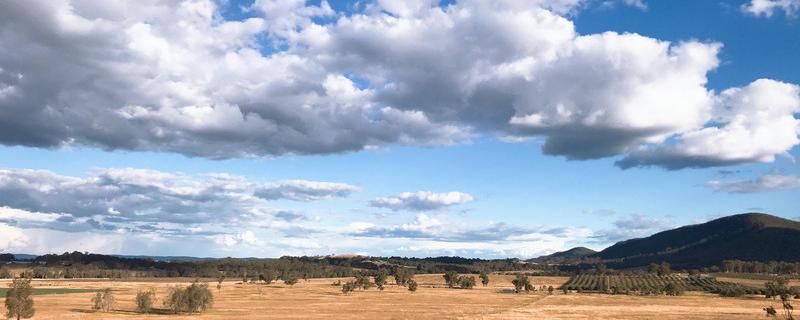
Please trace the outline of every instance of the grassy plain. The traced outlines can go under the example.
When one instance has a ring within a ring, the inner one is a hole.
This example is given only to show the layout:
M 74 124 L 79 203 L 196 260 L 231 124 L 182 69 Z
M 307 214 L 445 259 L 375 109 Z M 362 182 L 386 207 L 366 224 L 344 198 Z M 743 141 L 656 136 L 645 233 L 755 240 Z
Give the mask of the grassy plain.
M 96 290 L 110 287 L 115 293 L 117 304 L 111 313 L 91 311 L 91 292 L 35 296 L 36 319 L 203 319 L 447 319 L 682 319 L 751 319 L 763 317 L 762 308 L 769 305 L 779 307 L 779 303 L 762 297 L 722 298 L 710 294 L 692 293 L 677 297 L 657 296 L 634 296 L 573 293 L 566 295 L 559 291 L 552 295 L 539 291 L 532 294 L 512 294 L 511 275 L 492 275 L 490 285 L 486 287 L 478 286 L 471 290 L 445 288 L 441 275 L 416 275 L 420 287 L 416 293 L 410 293 L 405 288 L 391 285 L 381 292 L 374 288 L 343 295 L 340 287 L 330 285 L 337 280 L 346 281 L 350 279 L 314 279 L 300 282 L 293 287 L 286 287 L 281 282 L 268 285 L 242 284 L 235 281 L 226 281 L 219 292 L 213 279 L 205 279 L 215 294 L 215 303 L 211 310 L 201 315 L 171 315 L 162 310 L 158 314 L 144 315 L 135 313 L 134 298 L 138 290 L 156 289 L 158 307 L 171 286 L 188 284 L 192 279 L 112 280 L 34 280 L 34 288 Z M 567 281 L 567 277 L 530 277 L 537 288 L 542 285 L 557 287 Z M 0 287 L 8 286 L 6 281 L 0 283 Z

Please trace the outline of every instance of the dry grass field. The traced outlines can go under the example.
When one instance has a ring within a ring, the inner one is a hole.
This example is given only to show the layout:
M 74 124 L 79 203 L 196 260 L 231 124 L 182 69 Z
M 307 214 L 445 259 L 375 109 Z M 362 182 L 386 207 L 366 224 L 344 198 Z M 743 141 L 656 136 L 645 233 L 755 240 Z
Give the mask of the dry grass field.
M 754 319 L 763 317 L 761 308 L 771 304 L 778 308 L 779 303 L 759 297 L 733 298 L 722 298 L 709 294 L 691 293 L 678 297 L 656 296 L 633 296 L 594 294 L 564 294 L 558 291 L 554 295 L 538 292 L 531 294 L 510 294 L 512 276 L 493 275 L 489 287 L 478 286 L 473 290 L 447 289 L 440 275 L 416 275 L 420 287 L 416 293 L 410 293 L 405 288 L 390 285 L 382 293 L 375 288 L 343 296 L 340 287 L 330 285 L 335 279 L 317 279 L 302 281 L 290 288 L 280 283 L 269 285 L 243 284 L 227 280 L 218 294 L 215 280 L 207 279 L 215 295 L 215 303 L 211 310 L 203 314 L 185 315 L 161 314 L 142 315 L 134 312 L 134 298 L 138 290 L 155 289 L 159 298 L 164 297 L 170 286 L 189 284 L 190 279 L 126 280 L 58 280 L 34 281 L 34 288 L 100 289 L 109 287 L 114 290 L 117 303 L 112 312 L 92 312 L 90 300 L 93 293 L 73 293 L 35 296 L 36 319 L 164 319 L 168 318 L 197 319 L 454 319 L 735 319 Z M 567 277 L 532 277 L 533 284 L 558 286 L 566 281 Z

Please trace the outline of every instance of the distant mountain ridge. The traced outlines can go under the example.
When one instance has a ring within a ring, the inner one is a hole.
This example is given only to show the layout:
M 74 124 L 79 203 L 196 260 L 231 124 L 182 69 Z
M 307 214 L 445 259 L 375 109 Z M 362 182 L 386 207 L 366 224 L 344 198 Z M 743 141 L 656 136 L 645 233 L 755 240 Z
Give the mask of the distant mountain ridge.
M 762 213 L 747 213 L 723 217 L 704 223 L 685 226 L 657 233 L 648 237 L 621 241 L 591 256 L 605 260 L 611 266 L 618 268 L 644 266 L 652 262 L 666 261 L 677 267 L 690 268 L 717 265 L 725 260 L 770 261 L 800 261 L 800 222 L 786 219 Z
M 597 253 L 597 251 L 584 247 L 576 247 L 568 250 L 557 252 L 551 254 L 528 260 L 528 261 L 532 262 L 541 263 L 551 263 L 555 264 L 566 263 L 579 263 L 584 258 L 592 255 Z

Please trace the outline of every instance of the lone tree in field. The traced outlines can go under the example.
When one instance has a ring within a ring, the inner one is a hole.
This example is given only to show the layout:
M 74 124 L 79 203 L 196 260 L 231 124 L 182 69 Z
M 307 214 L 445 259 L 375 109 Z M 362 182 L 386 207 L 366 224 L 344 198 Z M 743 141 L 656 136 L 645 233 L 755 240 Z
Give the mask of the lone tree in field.
M 152 311 L 152 307 L 154 303 L 155 299 L 155 290 L 151 289 L 147 291 L 138 291 L 136 297 L 136 310 L 141 313 L 148 313 Z
M 208 288 L 208 284 L 199 284 L 197 281 L 184 288 L 177 287 L 171 288 L 170 292 L 164 302 L 164 306 L 176 313 L 186 312 L 190 313 L 201 312 L 210 308 L 213 303 L 213 296 L 211 292 Z
M 25 318 L 32 318 L 35 312 L 34 307 L 34 302 L 31 296 L 32 292 L 31 279 L 14 278 L 11 283 L 5 297 L 5 305 L 7 309 L 6 317 L 11 318 L 16 318 L 17 320 Z
M 352 281 L 350 281 L 342 284 L 342 293 L 344 294 L 348 294 L 356 289 L 357 287 L 356 283 Z
M 377 288 L 382 292 L 387 281 L 388 275 L 385 269 L 381 268 L 380 267 L 374 277 L 374 282 Z
M 392 275 L 394 278 L 397 285 L 399 285 L 406 286 L 408 281 L 412 279 L 414 274 L 407 268 L 400 266 L 393 269 Z
M 416 281 L 412 279 L 411 279 L 407 281 L 407 286 L 409 291 L 412 292 L 416 292 L 418 285 Z
M 462 289 L 472 289 L 476 284 L 475 277 L 473 276 L 461 276 L 458 281 L 459 285 Z
M 113 293 L 110 288 L 106 288 L 101 292 L 97 292 L 95 296 L 91 300 L 93 304 L 92 310 L 101 310 L 105 312 L 112 310 L 115 303 L 115 299 Z
M 222 286 L 222 284 L 225 279 L 225 278 L 224 274 L 220 274 L 218 277 L 217 281 L 218 283 L 217 285 L 218 293 L 220 293 Z
M 266 284 L 271 284 L 272 282 L 275 278 L 275 274 L 270 270 L 266 270 L 265 272 L 259 275 L 259 280 L 264 282 Z
M 769 317 L 775 317 L 777 316 L 777 312 L 775 308 L 771 306 L 761 309 L 764 310 L 766 312 L 766 316 Z
M 370 288 L 372 285 L 366 273 L 362 272 L 358 272 L 355 276 L 355 282 L 354 282 L 357 288 L 361 288 L 362 290 L 366 290 Z
M 489 283 L 489 278 L 488 274 L 484 271 L 479 274 L 479 278 L 481 279 L 481 283 L 485 288 Z
M 444 273 L 443 277 L 445 281 L 445 282 L 449 288 L 453 288 L 457 286 L 458 285 L 459 277 L 458 273 L 454 271 L 448 271 Z
M 287 285 L 292 286 L 298 282 L 298 281 L 297 277 L 292 274 L 287 274 L 282 277 L 283 282 Z
M 523 290 L 527 292 L 535 290 L 534 289 L 534 288 L 527 276 L 523 274 L 520 273 L 516 275 L 515 279 L 512 280 L 512 284 L 514 285 L 515 289 L 515 293 L 519 293 L 523 291 Z

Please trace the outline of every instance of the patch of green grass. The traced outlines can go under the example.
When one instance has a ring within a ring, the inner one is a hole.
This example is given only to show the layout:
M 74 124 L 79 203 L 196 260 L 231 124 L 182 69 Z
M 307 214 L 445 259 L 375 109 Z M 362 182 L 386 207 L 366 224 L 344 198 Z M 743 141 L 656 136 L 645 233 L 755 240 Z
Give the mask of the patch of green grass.
M 97 290 L 91 289 L 80 289 L 58 288 L 33 288 L 33 294 L 36 295 L 59 294 L 81 293 L 94 292 Z M 9 290 L 6 288 L 0 288 L 0 297 L 5 297 L 6 293 Z

